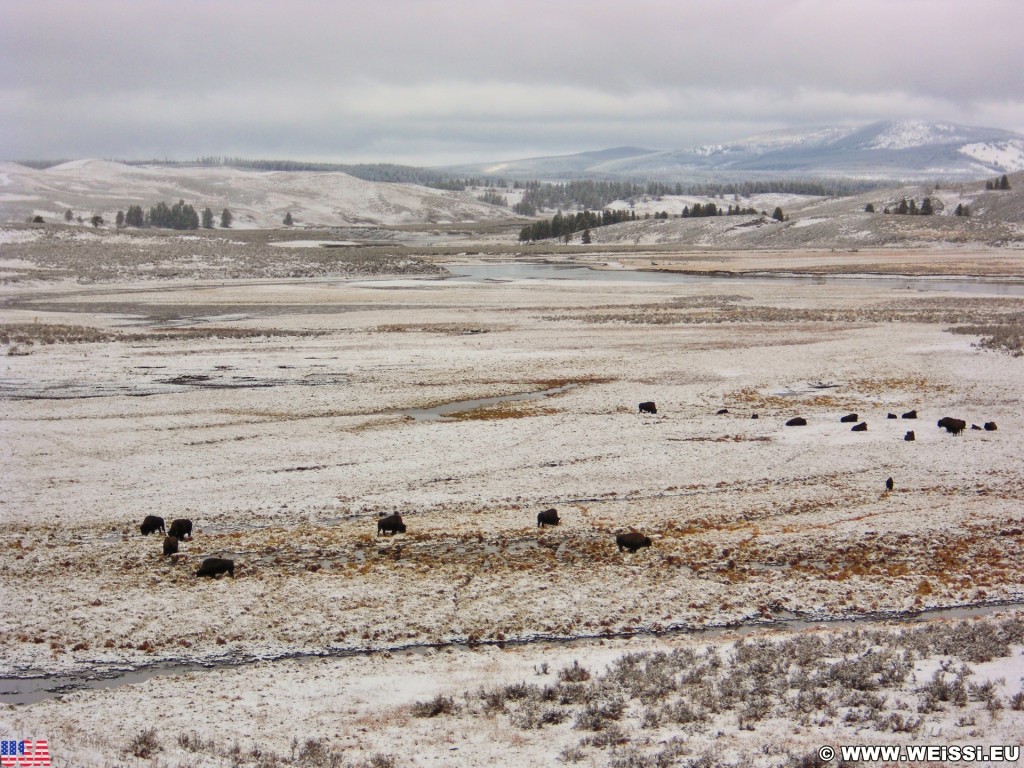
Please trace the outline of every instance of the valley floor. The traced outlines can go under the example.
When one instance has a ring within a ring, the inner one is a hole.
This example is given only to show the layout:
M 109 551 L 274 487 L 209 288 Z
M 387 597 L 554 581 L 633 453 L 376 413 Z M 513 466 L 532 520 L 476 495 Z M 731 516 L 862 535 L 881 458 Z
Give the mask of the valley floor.
M 0 571 L 11 616 L 0 641 L 3 676 L 87 674 L 178 659 L 213 664 L 328 652 L 339 656 L 230 665 L 0 708 L 0 739 L 47 738 L 55 765 L 608 765 L 797 765 L 823 743 L 1019 744 L 1023 638 L 1019 605 L 1024 598 L 1024 474 L 1020 462 L 1020 296 L 860 286 L 540 280 L 462 283 L 403 274 L 338 278 L 12 283 L 0 286 L 0 517 Z M 650 269 L 821 271 L 1024 276 L 1024 254 L 941 251 L 885 254 L 602 254 L 599 261 Z M 884 640 L 902 631 L 874 621 L 843 628 L 817 621 L 902 615 L 950 605 L 1007 605 L 996 617 L 933 621 L 960 639 Z M 194 520 L 196 531 L 173 560 L 137 528 L 147 514 Z M 674 668 L 655 672 L 662 695 L 631 688 L 621 658 L 642 651 L 684 659 Z M 551 395 L 472 406 L 447 420 L 422 420 L 414 408 L 555 389 Z M 798 658 L 808 676 L 876 654 L 886 663 L 801 688 Z M 705 666 L 718 702 L 672 699 Z M 197 579 L 193 572 L 208 555 L 234 558 L 235 578 Z M 812 624 L 737 640 L 736 628 L 798 618 Z M 633 529 L 651 536 L 652 546 L 632 554 L 615 548 L 615 534 Z M 792 666 L 767 672 L 765 642 L 790 649 Z M 376 518 L 401 512 L 408 533 L 377 537 Z M 557 507 L 562 525 L 537 529 L 537 511 Z M 968 421 L 958 437 L 935 426 L 947 414 Z M 694 637 L 674 630 L 732 626 L 733 633 Z M 839 418 L 853 411 L 868 430 L 854 433 Z M 929 699 L 935 679 L 950 689 L 948 699 Z M 657 415 L 637 413 L 645 400 L 657 401 Z M 734 689 L 763 677 L 767 688 Z

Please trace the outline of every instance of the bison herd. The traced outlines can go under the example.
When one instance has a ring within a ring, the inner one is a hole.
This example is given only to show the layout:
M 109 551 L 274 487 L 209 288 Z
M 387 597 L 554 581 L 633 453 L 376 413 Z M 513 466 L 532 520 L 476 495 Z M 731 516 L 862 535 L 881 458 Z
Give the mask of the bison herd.
M 165 529 L 165 523 L 163 518 L 155 515 L 146 515 L 140 527 L 141 533 L 145 536 L 155 532 L 166 533 L 162 545 L 163 556 L 168 557 L 179 553 L 179 541 L 192 541 L 193 522 L 187 519 L 174 519 L 169 528 Z M 234 560 L 214 557 L 204 559 L 200 567 L 194 574 L 198 577 L 215 577 L 225 572 L 234 577 Z
M 176 518 L 166 530 L 163 518 L 155 515 L 147 515 L 139 526 L 143 536 L 158 532 L 166 534 L 163 543 L 163 556 L 170 556 L 179 553 L 179 541 L 191 540 L 193 527 L 192 520 Z M 216 577 L 225 573 L 233 577 L 235 564 L 233 560 L 217 557 L 205 558 L 200 567 L 194 574 L 198 577 Z M 624 550 L 635 553 L 642 548 L 649 548 L 652 543 L 649 537 L 634 531 L 615 535 L 615 543 L 620 552 Z M 377 535 L 393 535 L 406 533 L 407 527 L 399 513 L 380 517 L 377 521 Z M 954 435 L 959 435 L 967 429 L 967 421 L 947 416 L 938 420 L 937 426 Z M 537 527 L 556 526 L 562 521 L 556 509 L 550 508 L 537 513 Z M 852 431 L 867 431 L 867 421 L 861 421 L 858 413 L 849 413 L 839 418 L 840 423 L 853 423 Z M 644 400 L 638 407 L 640 414 L 657 414 L 656 402 Z M 886 418 L 914 420 L 918 418 L 917 410 L 910 410 L 898 417 L 893 413 L 888 413 Z M 982 427 L 972 423 L 971 430 L 997 431 L 997 426 L 994 421 L 984 422 Z M 784 422 L 787 427 L 808 425 L 805 417 L 794 417 Z M 886 492 L 891 492 L 894 487 L 893 477 L 888 477 L 885 483 Z M 909 429 L 904 436 L 904 441 L 915 441 L 915 432 Z M 718 415 L 729 414 L 728 408 L 717 410 Z

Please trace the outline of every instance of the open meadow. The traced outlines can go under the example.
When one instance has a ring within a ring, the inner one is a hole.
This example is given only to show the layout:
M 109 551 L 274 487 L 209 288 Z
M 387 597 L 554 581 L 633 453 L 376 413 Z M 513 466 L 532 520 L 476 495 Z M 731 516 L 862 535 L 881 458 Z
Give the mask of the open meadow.
M 0 738 L 47 738 L 55 766 L 136 766 L 815 765 L 820 744 L 1019 744 L 1024 728 L 1024 491 L 1021 334 L 1024 329 L 1024 254 L 1021 250 L 705 253 L 629 248 L 519 256 L 613 269 L 613 279 L 449 279 L 462 264 L 509 260 L 477 248 L 318 247 L 273 247 L 249 232 L 219 244 L 121 236 L 54 249 L 48 239 L 8 232 L 0 256 L 0 572 L 9 619 L 0 639 Z M 754 279 L 637 280 L 629 269 L 813 273 L 818 281 Z M 193 520 L 194 534 L 172 558 L 161 554 L 162 535 L 140 535 L 146 515 Z M 18 698 L 16 679 L 67 675 L 71 689 Z M 129 669 L 155 672 L 135 684 L 83 689 L 85 679 Z M 235 560 L 235 577 L 196 578 L 201 561 L 216 556 Z M 620 552 L 614 537 L 631 529 L 651 537 L 651 547 Z M 378 537 L 377 518 L 400 512 L 407 532 Z M 562 523 L 538 529 L 537 512 L 554 507 Z M 956 436 L 935 424 L 946 415 L 967 421 Z M 824 274 L 869 274 L 882 279 L 824 282 Z M 932 621 L 886 623 L 933 610 Z M 942 277 L 903 287 L 905 275 Z M 657 414 L 637 412 L 641 401 L 656 401 Z

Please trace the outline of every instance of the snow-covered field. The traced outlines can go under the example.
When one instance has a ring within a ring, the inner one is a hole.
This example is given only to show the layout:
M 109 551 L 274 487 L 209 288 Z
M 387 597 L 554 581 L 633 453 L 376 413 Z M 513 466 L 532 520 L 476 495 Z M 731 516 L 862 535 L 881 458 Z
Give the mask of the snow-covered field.
M 974 345 L 992 329 L 1019 326 L 1022 298 L 863 286 L 536 280 L 474 283 L 412 278 L 392 262 L 375 271 L 362 262 L 365 274 L 343 278 L 133 280 L 130 262 L 117 283 L 27 279 L 0 286 L 0 566 L 10 618 L 0 641 L 2 675 L 72 674 L 166 661 L 250 662 L 0 708 L 0 739 L 48 739 L 55 765 L 709 765 L 798 765 L 821 744 L 1018 744 L 1024 716 L 1013 704 L 1024 674 L 1019 609 L 983 621 L 948 619 L 951 628 L 976 640 L 887 646 L 873 623 L 755 635 L 737 647 L 735 634 L 694 637 L 671 630 L 879 616 L 968 604 L 1019 604 L 1024 597 L 1020 381 L 1022 358 Z M 1020 252 L 728 254 L 662 256 L 624 251 L 614 261 L 651 267 L 829 271 L 958 272 L 1024 275 Z M 623 653 L 679 651 L 684 662 L 657 676 L 664 694 L 646 693 L 620 674 Z M 196 531 L 174 560 L 161 555 L 161 537 L 139 535 L 147 514 L 194 520 Z M 413 408 L 557 388 L 559 394 L 474 408 L 448 420 L 420 420 Z M 709 686 L 724 699 L 681 700 L 690 673 L 706 663 L 719 670 Z M 198 562 L 216 554 L 236 560 L 235 578 L 197 579 Z M 769 670 L 764 638 L 793 649 L 790 671 Z M 950 435 L 935 425 L 945 415 L 999 426 Z M 651 548 L 618 552 L 614 534 L 632 529 L 651 536 Z M 408 533 L 376 537 L 377 516 L 400 511 Z M 798 681 L 845 660 L 860 667 L 806 686 Z M 557 507 L 562 525 L 538 530 L 537 511 Z M 8 241 L 0 252 L 31 262 L 30 244 Z M 298 259 L 307 249 L 266 248 L 264 258 Z M 49 254 L 52 270 L 81 265 L 71 244 L 65 262 Z M 978 652 L 977 638 L 1003 637 L 997 651 Z M 863 433 L 838 420 L 852 411 L 869 426 Z M 655 416 L 636 412 L 644 399 L 658 402 Z M 323 653 L 356 655 L 268 661 Z M 784 426 L 800 414 L 808 426 Z

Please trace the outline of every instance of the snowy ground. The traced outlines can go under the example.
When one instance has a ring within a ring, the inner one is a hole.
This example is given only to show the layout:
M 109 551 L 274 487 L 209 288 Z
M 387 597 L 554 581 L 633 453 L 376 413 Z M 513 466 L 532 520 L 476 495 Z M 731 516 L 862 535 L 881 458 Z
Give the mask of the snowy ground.
M 731 709 L 690 728 L 646 715 L 633 702 L 616 738 L 580 743 L 593 732 L 577 726 L 586 701 L 569 702 L 564 721 L 523 728 L 518 713 L 477 709 L 464 692 L 521 681 L 541 684 L 577 659 L 596 679 L 624 652 L 719 644 L 724 659 L 734 638 L 614 639 L 621 635 L 805 617 L 812 620 L 1024 599 L 1024 479 L 1019 460 L 1021 358 L 973 346 L 980 336 L 949 333 L 951 326 L 1013 323 L 1021 298 L 828 285 L 539 281 L 474 284 L 400 277 L 118 283 L 18 282 L 2 287 L 0 382 L 0 566 L 7 605 L 21 607 L 0 638 L 3 675 L 85 673 L 107 665 L 140 666 L 164 660 L 232 661 L 307 653 L 378 650 L 376 655 L 308 661 L 267 661 L 68 696 L 0 711 L 0 738 L 48 738 L 56 765 L 477 765 L 624 764 L 629 747 L 666 752 L 688 742 L 676 763 L 708 756 L 716 732 L 726 740 L 709 764 L 785 765 L 824 743 L 1017 743 L 1023 720 L 1009 700 L 1021 688 L 1021 642 L 987 666 L 973 662 L 975 683 L 1002 678 L 998 710 L 980 693 L 965 706 L 919 713 L 911 699 L 944 659 L 969 663 L 952 651 L 914 658 L 914 674 L 891 688 L 884 710 L 923 720 L 914 727 L 852 726 L 841 708 L 806 721 L 762 713 L 751 732 Z M 622 253 L 619 264 L 677 268 L 689 261 L 839 271 L 837 254 L 657 255 Z M 450 421 L 417 421 L 406 410 L 465 400 L 563 387 L 559 395 L 474 409 Z M 146 514 L 193 519 L 197 531 L 174 563 L 161 557 L 159 537 L 138 534 Z M 934 254 L 936 274 L 999 261 L 994 273 L 1024 275 L 1019 254 Z M 236 578 L 196 579 L 197 562 L 214 554 L 236 559 Z M 613 535 L 633 528 L 651 536 L 654 545 L 635 554 L 617 552 Z M 934 425 L 945 414 L 999 427 L 951 436 Z M 409 532 L 387 539 L 373 535 L 378 514 L 404 515 Z M 454 696 L 454 713 L 417 718 L 414 704 Z M 535 513 L 553 505 L 563 525 L 538 531 Z M 574 646 L 478 644 L 587 637 Z M 926 273 L 928 253 L 889 257 Z M 839 418 L 852 411 L 869 429 L 854 434 Z M 861 269 L 882 254 L 856 254 L 848 266 Z M 640 400 L 656 400 L 658 415 L 637 414 Z M 915 408 L 919 420 L 888 419 Z M 305 249 L 269 249 L 289 258 Z M 783 426 L 801 414 L 807 427 Z

